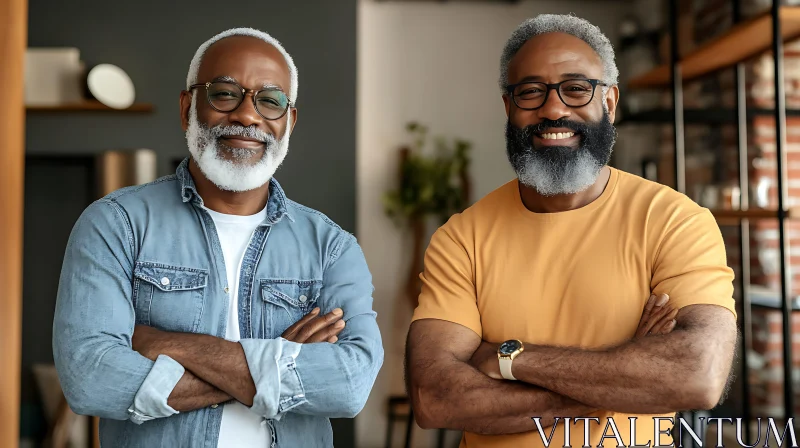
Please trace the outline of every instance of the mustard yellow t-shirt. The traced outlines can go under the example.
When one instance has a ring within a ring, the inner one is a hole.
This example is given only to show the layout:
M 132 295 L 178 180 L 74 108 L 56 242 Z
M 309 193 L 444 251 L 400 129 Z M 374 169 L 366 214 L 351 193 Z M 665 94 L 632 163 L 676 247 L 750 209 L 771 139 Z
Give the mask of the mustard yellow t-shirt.
M 670 188 L 612 168 L 609 181 L 600 198 L 579 209 L 556 213 L 532 213 L 521 203 L 517 179 L 506 184 L 451 219 L 435 233 L 426 252 L 421 296 L 413 320 L 432 318 L 458 323 L 476 332 L 483 340 L 498 343 L 512 338 L 528 343 L 593 348 L 621 343 L 633 337 L 650 292 L 670 294 L 670 303 L 678 308 L 694 304 L 716 304 L 735 312 L 733 293 L 733 272 L 728 266 L 721 232 L 710 212 Z M 654 416 L 633 416 L 601 411 L 589 417 L 599 417 L 601 423 L 590 422 L 591 445 L 598 446 L 609 417 L 613 417 L 624 443 L 631 446 L 629 417 L 636 417 L 636 439 L 641 445 L 654 440 Z M 488 436 L 466 433 L 461 447 L 543 448 L 541 437 L 536 431 L 518 435 Z M 571 446 L 584 446 L 583 422 L 571 426 Z M 553 445 L 563 446 L 563 424 L 557 425 Z M 605 446 L 617 446 L 614 438 L 604 440 Z M 668 445 L 672 439 L 662 435 L 660 442 Z M 661 421 L 661 430 L 671 427 L 668 421 Z

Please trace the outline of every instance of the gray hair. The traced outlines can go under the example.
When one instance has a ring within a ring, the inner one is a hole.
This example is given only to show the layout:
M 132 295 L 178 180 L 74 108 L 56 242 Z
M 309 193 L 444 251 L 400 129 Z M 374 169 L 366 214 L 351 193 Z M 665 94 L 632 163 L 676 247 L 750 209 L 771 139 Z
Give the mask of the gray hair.
M 288 92 L 289 99 L 292 103 L 296 102 L 298 91 L 298 76 L 297 69 L 292 58 L 277 39 L 262 31 L 251 28 L 235 28 L 220 33 L 203 43 L 197 50 L 190 64 L 189 71 L 187 77 L 187 90 L 191 85 L 196 83 L 201 62 L 203 57 L 210 46 L 216 42 L 227 37 L 234 36 L 248 36 L 260 39 L 276 48 L 283 56 L 289 69 L 291 82 L 289 94 Z
M 599 28 L 584 19 L 571 15 L 542 14 L 525 21 L 514 31 L 504 47 L 500 63 L 500 73 L 499 85 L 504 94 L 508 83 L 508 69 L 509 63 L 526 42 L 536 36 L 547 33 L 558 32 L 572 35 L 584 41 L 598 54 L 604 65 L 604 77 L 603 81 L 611 85 L 618 84 L 618 71 L 615 61 L 615 56 L 612 44 Z

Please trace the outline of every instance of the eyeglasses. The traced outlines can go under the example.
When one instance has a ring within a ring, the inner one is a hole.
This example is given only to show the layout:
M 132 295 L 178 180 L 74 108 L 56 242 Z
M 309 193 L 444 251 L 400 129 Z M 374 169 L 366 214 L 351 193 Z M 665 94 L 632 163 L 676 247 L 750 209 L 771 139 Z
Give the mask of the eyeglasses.
M 216 81 L 191 85 L 189 90 L 196 88 L 205 87 L 209 105 L 218 112 L 229 113 L 237 109 L 242 103 L 247 93 L 252 91 L 253 105 L 258 114 L 267 120 L 276 120 L 281 118 L 285 115 L 289 108 L 294 106 L 283 91 L 278 88 L 267 88 L 258 90 L 246 89 L 232 81 Z
M 556 90 L 561 101 L 568 107 L 582 107 L 588 104 L 592 101 L 597 85 L 606 86 L 609 85 L 596 79 L 569 79 L 558 83 L 550 84 L 538 82 L 524 82 L 507 86 L 507 91 L 518 108 L 526 110 L 535 110 L 542 107 L 546 102 L 548 98 L 550 90 Z

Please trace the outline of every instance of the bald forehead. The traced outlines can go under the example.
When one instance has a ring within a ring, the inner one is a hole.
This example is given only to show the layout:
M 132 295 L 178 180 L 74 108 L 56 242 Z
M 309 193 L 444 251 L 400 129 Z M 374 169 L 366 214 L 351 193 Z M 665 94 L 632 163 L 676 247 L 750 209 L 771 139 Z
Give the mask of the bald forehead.
M 567 78 L 579 74 L 589 78 L 603 79 L 603 64 L 601 58 L 588 43 L 570 34 L 554 32 L 535 36 L 526 42 L 512 59 L 509 65 L 509 83 L 515 83 L 524 80 L 540 80 L 531 78 L 548 78 L 553 81 L 552 77 Z
M 289 92 L 290 74 L 289 67 L 282 53 L 274 46 L 260 39 L 250 36 L 230 36 L 217 41 L 208 48 L 201 62 L 198 75 L 198 81 L 207 81 L 224 76 L 236 78 L 240 82 L 245 82 L 241 78 L 259 78 L 268 79 L 286 91 Z

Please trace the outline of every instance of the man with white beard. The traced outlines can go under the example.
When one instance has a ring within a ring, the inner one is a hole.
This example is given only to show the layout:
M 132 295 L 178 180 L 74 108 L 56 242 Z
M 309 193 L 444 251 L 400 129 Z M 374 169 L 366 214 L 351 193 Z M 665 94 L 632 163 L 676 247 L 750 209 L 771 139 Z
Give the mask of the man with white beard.
M 714 408 L 720 400 L 729 380 L 737 333 L 732 270 L 728 267 L 722 235 L 711 213 L 674 190 L 607 166 L 615 139 L 614 120 L 619 94 L 613 48 L 600 29 L 584 20 L 570 15 L 540 15 L 521 24 L 507 42 L 500 61 L 500 88 L 506 116 L 506 153 L 517 176 L 447 222 L 434 235 L 426 252 L 421 292 L 407 341 L 407 384 L 418 424 L 427 428 L 464 429 L 463 447 L 630 446 L 670 446 L 669 428 L 676 411 Z M 655 305 L 668 323 L 652 331 L 649 314 Z
M 74 412 L 101 417 L 100 439 L 105 447 L 333 447 L 330 417 L 354 417 L 363 407 L 383 360 L 382 342 L 372 305 L 371 277 L 356 239 L 320 213 L 289 200 L 273 176 L 287 154 L 290 136 L 297 121 L 297 69 L 287 51 L 270 35 L 253 29 L 234 29 L 221 33 L 201 45 L 190 64 L 186 89 L 180 96 L 180 113 L 190 155 L 172 175 L 148 184 L 117 191 L 87 207 L 72 231 L 64 260 L 54 323 L 53 354 L 65 396 Z

